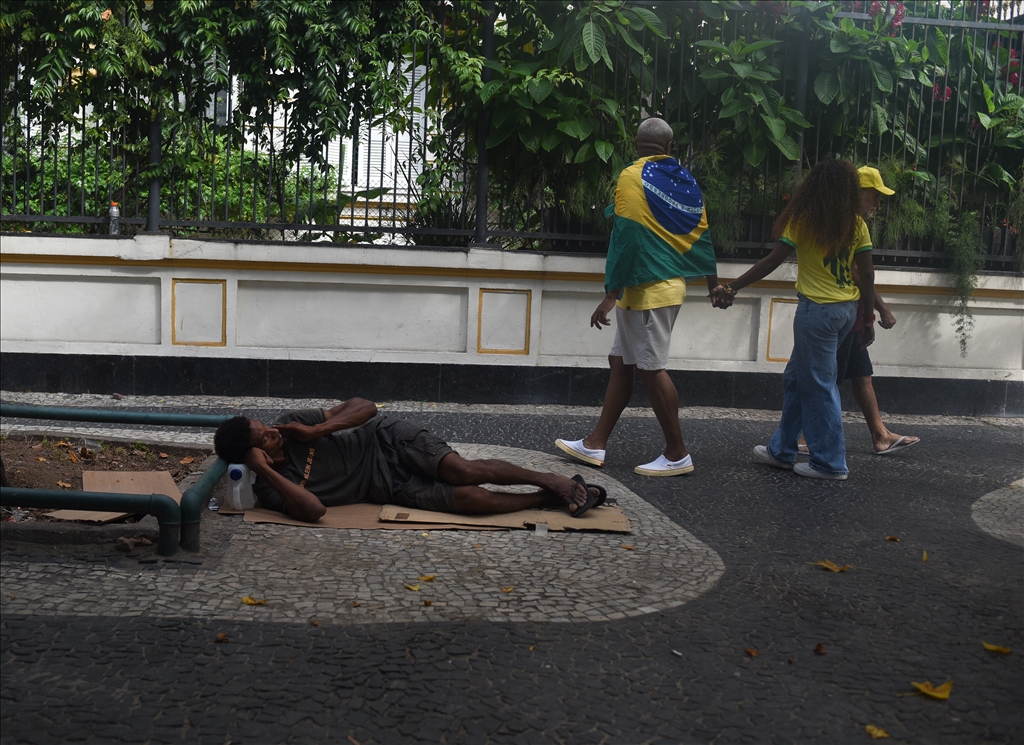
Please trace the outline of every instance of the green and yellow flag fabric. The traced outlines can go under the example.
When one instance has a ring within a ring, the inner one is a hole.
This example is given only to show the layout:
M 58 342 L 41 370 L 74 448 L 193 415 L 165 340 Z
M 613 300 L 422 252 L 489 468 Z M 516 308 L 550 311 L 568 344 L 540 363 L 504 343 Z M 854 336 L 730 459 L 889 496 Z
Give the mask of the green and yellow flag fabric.
M 717 268 L 701 191 L 691 174 L 670 156 L 651 156 L 635 161 L 623 170 L 617 182 L 614 205 L 608 208 L 606 216 L 614 215 L 614 223 L 607 256 L 605 283 L 606 292 L 647 283 L 681 277 L 691 279 L 717 274 Z

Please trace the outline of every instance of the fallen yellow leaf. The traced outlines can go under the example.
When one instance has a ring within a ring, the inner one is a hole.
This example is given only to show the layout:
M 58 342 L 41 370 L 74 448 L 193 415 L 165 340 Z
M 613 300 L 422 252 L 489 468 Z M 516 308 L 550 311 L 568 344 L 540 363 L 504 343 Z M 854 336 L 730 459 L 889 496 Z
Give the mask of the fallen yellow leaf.
M 430 535 L 430 533 L 428 532 L 425 532 L 421 533 L 422 538 L 423 537 L 429 537 Z
M 918 689 L 922 694 L 936 699 L 945 700 L 949 698 L 952 686 L 951 680 L 937 687 L 933 687 L 929 680 L 923 683 L 911 682 L 911 685 Z
M 357 601 L 353 601 L 352 604 L 353 607 L 359 607 L 361 606 L 361 602 Z
M 62 481 L 59 480 L 57 483 L 58 486 L 62 488 L 70 488 L 72 484 Z
M 635 546 L 631 545 L 624 544 L 619 546 L 621 547 L 619 548 L 626 550 L 635 550 Z
M 891 536 L 886 536 L 884 540 L 894 542 L 899 542 L 899 537 L 895 535 L 889 535 Z
M 244 596 L 241 600 L 243 604 L 250 605 L 263 605 L 267 603 L 267 599 L 257 599 L 252 596 Z
M 865 729 L 870 736 L 874 739 L 882 739 L 891 737 L 885 729 L 872 725 L 866 725 Z
M 922 557 L 922 561 L 925 561 L 925 563 L 928 559 L 928 555 L 926 550 L 924 550 L 923 553 Z
M 1001 654 L 1009 654 L 1012 650 L 1008 647 L 1004 647 L 991 644 L 983 641 L 982 643 L 985 649 L 989 651 Z
M 513 587 L 502 588 L 502 592 L 505 593 L 509 593 L 513 592 L 515 588 Z
M 226 633 L 221 632 L 216 635 L 215 641 L 218 643 L 228 643 L 229 639 Z
M 430 600 L 424 600 L 424 606 L 430 607 L 431 605 L 432 607 L 432 601 Z
M 181 464 L 189 464 L 193 462 L 194 458 L 191 456 L 185 456 L 187 457 L 181 459 L 179 462 Z
M 436 575 L 432 574 L 430 575 L 424 575 L 419 577 L 418 579 L 423 582 L 430 582 L 434 580 L 436 576 Z
M 79 461 L 79 457 L 72 451 L 69 450 L 68 455 L 69 459 L 72 463 L 76 463 Z
M 805 562 L 805 564 L 820 566 L 834 573 L 840 572 L 844 572 L 848 569 L 855 568 L 851 565 L 847 565 L 839 566 L 830 560 L 826 559 L 815 562 Z
M 532 652 L 536 650 L 536 646 L 534 645 L 532 645 L 529 648 L 529 652 L 530 650 Z
M 476 544 L 471 548 L 476 549 L 482 548 L 482 544 Z
M 755 649 L 751 648 L 743 647 L 744 651 L 749 657 L 755 658 L 759 656 L 759 651 Z
M 44 457 L 37 457 L 36 460 L 40 462 L 46 462 L 46 458 Z
M 310 621 L 311 626 L 318 627 L 321 625 L 320 621 L 314 619 Z
M 420 589 L 420 585 L 418 584 L 407 584 L 406 583 L 405 588 L 411 591 L 416 591 L 417 593 Z
M 167 453 L 159 452 L 161 453 L 158 453 L 159 458 L 163 459 L 167 459 L 169 457 Z

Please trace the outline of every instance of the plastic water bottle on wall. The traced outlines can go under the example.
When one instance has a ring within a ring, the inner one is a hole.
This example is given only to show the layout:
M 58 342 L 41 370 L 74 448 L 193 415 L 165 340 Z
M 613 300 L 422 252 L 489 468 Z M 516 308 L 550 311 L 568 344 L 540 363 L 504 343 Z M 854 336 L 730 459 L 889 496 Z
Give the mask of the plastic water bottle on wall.
M 227 472 L 228 476 L 226 500 L 227 506 L 234 510 L 245 510 L 251 508 L 256 504 L 252 489 L 252 485 L 255 480 L 255 474 L 245 464 L 229 464 Z

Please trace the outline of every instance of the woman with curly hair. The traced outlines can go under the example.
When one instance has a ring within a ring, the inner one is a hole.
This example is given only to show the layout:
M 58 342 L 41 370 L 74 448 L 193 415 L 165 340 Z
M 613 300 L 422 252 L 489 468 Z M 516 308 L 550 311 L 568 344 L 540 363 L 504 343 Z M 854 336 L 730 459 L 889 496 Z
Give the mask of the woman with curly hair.
M 783 376 L 784 397 L 781 423 L 768 444 L 755 447 L 754 454 L 762 462 L 812 478 L 845 480 L 849 472 L 846 463 L 840 397 L 836 380 L 836 350 L 854 323 L 860 298 L 871 308 L 874 303 L 870 233 L 859 213 L 862 193 L 855 165 L 845 160 L 829 160 L 818 163 L 807 175 L 794 198 L 776 220 L 773 233 L 776 243 L 772 252 L 737 279 L 712 291 L 712 297 L 730 303 L 738 291 L 772 273 L 795 249 L 798 267 L 796 287 L 799 297 L 794 323 L 794 347 Z M 810 462 L 795 464 L 801 430 L 811 453 Z M 858 268 L 859 288 L 850 267 L 854 262 Z

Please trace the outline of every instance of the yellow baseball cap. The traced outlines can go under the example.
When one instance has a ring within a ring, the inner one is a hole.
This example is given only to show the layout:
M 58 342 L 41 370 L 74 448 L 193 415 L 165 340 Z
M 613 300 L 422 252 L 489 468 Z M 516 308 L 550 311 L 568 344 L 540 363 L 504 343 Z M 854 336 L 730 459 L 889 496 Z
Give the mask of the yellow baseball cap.
M 871 167 L 865 166 L 857 169 L 861 188 L 869 189 L 873 189 L 884 195 L 892 195 L 896 192 L 885 185 L 878 169 Z

